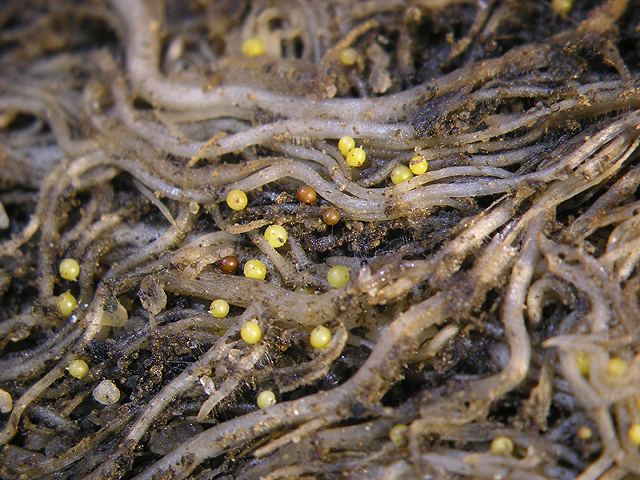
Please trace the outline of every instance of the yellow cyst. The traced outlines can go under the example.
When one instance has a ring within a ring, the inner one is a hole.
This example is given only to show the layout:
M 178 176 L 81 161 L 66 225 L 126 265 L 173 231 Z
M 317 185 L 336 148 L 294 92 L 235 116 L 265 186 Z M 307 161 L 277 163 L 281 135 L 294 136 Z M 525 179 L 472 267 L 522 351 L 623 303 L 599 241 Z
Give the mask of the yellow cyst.
M 76 359 L 71 362 L 67 368 L 70 375 L 76 378 L 80 379 L 84 377 L 88 373 L 89 367 L 86 361 L 80 359 Z
M 349 153 L 349 152 L 355 148 L 355 142 L 353 138 L 349 136 L 344 136 L 339 140 L 338 147 L 339 149 L 342 154 L 346 157 Z
M 573 6 L 573 0 L 552 0 L 552 5 L 551 3 L 552 8 L 556 13 L 567 14 L 572 10 Z
M 352 47 L 349 47 L 342 50 L 339 55 L 339 59 L 342 64 L 346 66 L 351 66 L 355 64 L 359 58 L 358 52 Z
M 68 258 L 61 261 L 59 268 L 61 277 L 67 280 L 76 281 L 80 271 L 80 267 L 78 263 L 75 259 Z
M 339 288 L 343 286 L 350 278 L 350 274 L 348 268 L 344 266 L 335 266 L 330 269 L 327 275 L 327 280 L 330 285 L 335 288 Z
M 366 159 L 366 154 L 362 148 L 358 147 L 359 148 L 353 148 L 346 156 L 346 161 L 349 166 L 354 167 L 360 167 L 365 163 Z
M 271 391 L 267 390 L 260 393 L 257 398 L 257 406 L 262 409 L 275 404 L 276 402 L 276 395 Z
M 405 445 L 407 440 L 407 436 L 408 426 L 404 424 L 396 424 L 390 429 L 389 434 L 389 438 L 391 442 L 400 447 Z
M 624 359 L 618 357 L 614 357 L 609 360 L 607 367 L 607 372 L 609 376 L 616 379 L 622 377 L 625 373 L 627 369 L 627 364 Z
M 494 455 L 509 455 L 513 452 L 514 448 L 514 443 L 510 438 L 503 436 L 499 436 L 494 439 L 491 443 L 490 452 Z
M 579 428 L 577 432 L 577 436 L 581 441 L 585 441 L 590 440 L 593 436 L 593 430 L 589 427 L 584 425 Z
M 332 338 L 331 331 L 327 328 L 323 326 L 317 326 L 311 331 L 309 339 L 310 339 L 310 343 L 313 347 L 321 350 L 326 348 L 330 342 Z
M 246 343 L 250 344 L 254 344 L 260 341 L 262 337 L 262 332 L 260 327 L 258 323 L 253 320 L 245 322 L 241 329 L 241 337 Z
M 288 234 L 286 230 L 283 226 L 279 225 L 270 225 L 266 230 L 264 234 L 265 239 L 267 240 L 272 247 L 277 248 L 283 246 L 287 242 L 288 238 Z
M 265 48 L 263 42 L 259 39 L 254 37 L 250 37 L 244 41 L 241 48 L 244 55 L 250 57 L 257 57 L 263 55 L 265 52 Z
M 298 294 L 310 295 L 314 293 L 313 292 L 310 288 L 300 286 L 295 288 L 294 292 Z
M 229 192 L 226 197 L 226 201 L 229 207 L 233 209 L 238 211 L 242 210 L 246 207 L 248 203 L 248 199 L 246 195 L 242 190 L 234 189 Z
M 409 168 L 414 175 L 420 175 L 425 173 L 428 169 L 428 162 L 421 156 L 420 155 L 413 157 L 410 161 Z
M 264 280 L 266 276 L 266 268 L 264 264 L 260 261 L 256 259 L 252 259 L 247 262 L 244 267 L 244 275 L 249 278 L 254 278 Z
M 392 170 L 391 174 L 391 178 L 392 182 L 396 185 L 408 180 L 414 176 L 411 170 L 407 167 L 403 165 L 399 165 Z
M 226 317 L 229 312 L 229 304 L 225 300 L 221 299 L 216 299 L 211 303 L 209 311 L 211 315 L 217 318 L 221 318 Z
M 77 302 L 75 298 L 71 293 L 67 291 L 59 296 L 58 299 L 57 306 L 61 314 L 65 317 L 69 317 L 73 312 L 77 306 Z
M 628 436 L 632 443 L 636 445 L 640 445 L 640 423 L 635 423 L 631 425 L 629 429 Z
M 590 360 L 588 354 L 584 352 L 581 352 L 576 355 L 576 360 L 580 373 L 585 376 L 589 374 L 590 370 Z

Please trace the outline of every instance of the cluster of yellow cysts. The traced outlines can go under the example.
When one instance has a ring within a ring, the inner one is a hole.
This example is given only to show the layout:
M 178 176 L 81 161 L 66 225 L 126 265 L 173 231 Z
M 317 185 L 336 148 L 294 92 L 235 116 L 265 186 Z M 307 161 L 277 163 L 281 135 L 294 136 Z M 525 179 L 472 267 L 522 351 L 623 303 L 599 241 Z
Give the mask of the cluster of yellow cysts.
M 262 336 L 262 331 L 257 321 L 253 320 L 248 320 L 241 328 L 241 337 L 245 342 L 249 344 L 253 344 L 257 343 L 261 340 Z
M 273 392 L 269 390 L 265 390 L 260 393 L 257 398 L 257 405 L 261 410 L 276 403 L 276 397 Z
M 244 267 L 244 273 L 245 277 L 259 279 L 264 280 L 266 276 L 266 268 L 264 264 L 260 261 L 256 259 L 252 259 L 247 262 Z
M 512 440 L 508 437 L 504 436 L 500 436 L 493 439 L 491 443 L 490 450 L 491 454 L 496 455 L 509 455 L 513 452 L 514 448 L 514 444 Z
M 401 165 L 396 166 L 391 173 L 390 177 L 392 182 L 397 185 L 406 181 L 414 177 L 414 175 L 420 175 L 425 173 L 428 169 L 428 164 L 422 155 L 418 155 L 410 159 L 409 166 Z
M 265 47 L 262 41 L 255 37 L 250 37 L 245 40 L 242 45 L 241 48 L 243 54 L 248 57 L 256 57 L 264 55 L 265 51 Z
M 66 369 L 71 376 L 79 379 L 83 378 L 88 373 L 89 369 L 87 362 L 81 359 L 77 359 L 70 362 Z
M 326 348 L 330 342 L 332 338 L 331 331 L 326 327 L 321 325 L 315 327 L 310 334 L 309 340 L 311 345 L 315 348 L 322 350 Z
M 212 316 L 217 318 L 221 318 L 226 317 L 229 312 L 230 307 L 228 303 L 223 299 L 216 299 L 211 303 L 209 311 Z
M 286 230 L 283 226 L 279 225 L 271 225 L 265 230 L 264 237 L 272 247 L 277 248 L 285 245 L 288 240 L 288 234 Z
M 366 154 L 361 147 L 355 147 L 355 141 L 352 137 L 348 136 L 344 136 L 339 140 L 338 147 L 341 153 L 345 156 L 347 164 L 352 167 L 360 167 L 365 163 L 366 159 Z
M 339 265 L 331 268 L 327 275 L 327 280 L 330 285 L 334 288 L 339 288 L 343 286 L 350 278 L 350 274 L 348 268 L 344 266 Z

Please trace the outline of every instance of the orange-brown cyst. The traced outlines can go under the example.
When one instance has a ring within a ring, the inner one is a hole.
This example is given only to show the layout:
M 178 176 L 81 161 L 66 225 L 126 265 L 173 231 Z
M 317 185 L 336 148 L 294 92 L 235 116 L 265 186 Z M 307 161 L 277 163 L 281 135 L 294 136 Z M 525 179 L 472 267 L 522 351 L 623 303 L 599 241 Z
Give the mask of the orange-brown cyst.
M 322 218 L 325 223 L 332 226 L 337 224 L 341 220 L 341 216 L 338 210 L 334 208 L 329 208 L 322 214 Z
M 317 199 L 317 195 L 315 190 L 311 187 L 306 185 L 298 188 L 296 194 L 299 201 L 306 204 L 311 204 L 315 203 Z
M 238 259 L 234 256 L 226 256 L 219 261 L 219 265 L 222 271 L 226 273 L 230 273 L 234 272 L 237 268 L 239 263 L 238 264 Z

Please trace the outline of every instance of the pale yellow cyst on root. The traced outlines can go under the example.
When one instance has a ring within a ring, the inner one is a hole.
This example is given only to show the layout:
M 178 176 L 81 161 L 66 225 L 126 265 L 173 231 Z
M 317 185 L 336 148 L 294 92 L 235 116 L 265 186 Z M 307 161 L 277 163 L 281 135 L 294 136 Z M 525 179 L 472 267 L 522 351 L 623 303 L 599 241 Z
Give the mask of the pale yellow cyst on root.
M 265 48 L 263 43 L 259 38 L 252 37 L 245 40 L 242 45 L 241 49 L 243 54 L 248 57 L 257 57 L 263 55 L 265 52 Z
M 413 177 L 414 175 L 411 170 L 407 167 L 403 165 L 399 165 L 393 169 L 390 176 L 393 183 L 397 185 L 406 181 Z
M 73 312 L 77 306 L 77 302 L 74 296 L 70 292 L 66 292 L 61 294 L 58 298 L 57 306 L 60 312 L 63 317 L 69 317 Z
M 635 445 L 640 445 L 640 423 L 635 423 L 630 426 L 628 433 L 628 437 L 631 442 Z
M 198 213 L 200 208 L 198 203 L 196 202 L 190 202 L 189 205 L 189 211 L 194 215 Z
M 346 157 L 350 151 L 354 149 L 355 147 L 355 142 L 353 138 L 349 136 L 344 136 L 339 140 L 338 147 L 339 149 L 342 154 Z
M 257 406 L 262 409 L 275 404 L 276 402 L 276 395 L 271 391 L 267 390 L 260 393 L 257 398 Z
M 230 307 L 228 303 L 223 299 L 216 299 L 211 303 L 209 311 L 212 316 L 217 318 L 221 318 L 226 317 L 229 312 Z
M 226 197 L 226 201 L 229 207 L 234 210 L 239 211 L 243 210 L 248 204 L 248 199 L 246 195 L 243 191 L 236 189 L 229 191 Z
M 588 354 L 584 352 L 581 352 L 576 355 L 576 361 L 581 374 L 585 376 L 589 374 L 590 370 L 590 360 Z
M 389 434 L 389 438 L 391 442 L 400 447 L 406 445 L 407 437 L 408 426 L 403 424 L 396 424 L 390 429 Z
M 310 289 L 306 287 L 296 287 L 295 292 L 295 293 L 300 294 L 309 295 L 313 294 L 313 291 Z
M 359 148 L 354 148 L 350 151 L 348 153 L 346 157 L 346 161 L 349 166 L 354 167 L 360 167 L 365 163 L 366 159 L 366 154 L 363 149 L 358 147 Z
M 71 258 L 67 258 L 62 261 L 59 266 L 59 271 L 62 278 L 67 280 L 76 281 L 78 276 L 80 272 L 80 267 L 77 261 Z
M 514 443 L 509 437 L 501 436 L 495 438 L 491 443 L 490 452 L 494 455 L 509 455 L 513 452 L 514 448 Z
M 86 361 L 80 359 L 76 359 L 71 362 L 67 368 L 70 375 L 76 378 L 80 379 L 84 377 L 89 372 L 89 367 Z
M 288 238 L 288 234 L 286 230 L 283 226 L 279 225 L 271 225 L 265 230 L 264 237 L 269 243 L 272 247 L 277 248 L 283 246 L 287 242 Z
M 247 262 L 244 267 L 244 275 L 249 278 L 254 278 L 264 280 L 266 276 L 266 268 L 264 264 L 260 261 L 256 259 L 252 259 Z
M 262 331 L 258 323 L 254 320 L 250 320 L 243 325 L 241 329 L 241 337 L 246 343 L 250 344 L 254 344 L 260 341 L 262 337 Z
M 593 431 L 590 427 L 586 426 L 582 426 L 578 429 L 577 434 L 577 436 L 581 441 L 585 441 L 590 440 L 593 436 Z
M 353 47 L 349 47 L 342 50 L 339 55 L 339 59 L 341 63 L 345 66 L 351 66 L 355 64 L 359 58 L 359 54 Z
M 623 358 L 617 357 L 613 357 L 608 361 L 607 366 L 607 372 L 610 377 L 617 379 L 623 376 L 627 369 L 627 364 Z
M 551 5 L 553 10 L 557 13 L 562 14 L 566 14 L 570 13 L 573 7 L 574 0 L 553 0 Z
M 425 173 L 428 169 L 428 162 L 420 155 L 413 157 L 410 161 L 409 167 L 411 171 L 414 175 L 420 175 Z
M 13 401 L 10 393 L 0 388 L 0 413 L 8 413 L 12 411 L 13 407 Z
M 330 285 L 335 288 L 339 288 L 343 286 L 350 278 L 350 274 L 348 268 L 344 266 L 333 266 L 329 271 L 327 275 L 327 280 Z
M 120 398 L 120 391 L 112 380 L 104 380 L 93 390 L 93 398 L 99 403 L 103 405 L 112 405 L 118 402 Z
M 310 339 L 310 343 L 313 347 L 321 350 L 326 348 L 330 342 L 332 338 L 331 331 L 327 328 L 323 326 L 317 326 L 311 331 L 309 339 Z

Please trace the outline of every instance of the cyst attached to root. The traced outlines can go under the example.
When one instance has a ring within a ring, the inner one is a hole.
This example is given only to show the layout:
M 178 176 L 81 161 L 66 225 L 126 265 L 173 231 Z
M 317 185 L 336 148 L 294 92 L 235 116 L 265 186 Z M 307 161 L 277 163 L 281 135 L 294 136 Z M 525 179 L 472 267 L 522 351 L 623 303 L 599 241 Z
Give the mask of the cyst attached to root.
M 220 318 L 226 317 L 229 312 L 230 308 L 228 302 L 223 299 L 216 299 L 211 303 L 209 311 L 213 317 Z
M 226 273 L 232 273 L 238 268 L 239 264 L 237 257 L 231 255 L 223 257 L 219 262 L 219 265 L 221 270 Z
M 514 444 L 512 440 L 508 437 L 500 436 L 493 439 L 491 443 L 490 450 L 491 454 L 496 455 L 509 455 L 513 452 L 514 448 Z
M 333 226 L 340 222 L 341 218 L 340 212 L 334 208 L 329 208 L 323 212 L 322 217 L 323 221 L 328 225 Z
M 248 200 L 247 195 L 242 191 L 237 189 L 233 189 L 228 193 L 226 198 L 226 202 L 230 208 L 234 210 L 239 211 L 243 210 L 248 204 Z
M 241 337 L 246 343 L 250 344 L 254 344 L 260 341 L 262 337 L 262 332 L 261 328 L 257 322 L 253 320 L 245 322 L 241 329 Z
M 60 312 L 63 317 L 69 317 L 73 313 L 77 306 L 77 302 L 75 298 L 71 293 L 67 291 L 59 296 L 58 299 L 57 306 Z
M 276 403 L 276 397 L 273 392 L 269 390 L 265 390 L 260 393 L 257 398 L 257 405 L 261 410 Z
M 76 281 L 78 276 L 80 272 L 80 268 L 79 264 L 76 260 L 71 258 L 63 259 L 60 264 L 59 269 L 61 277 L 67 280 Z
M 256 259 L 252 259 L 247 262 L 244 267 L 244 273 L 245 277 L 258 279 L 263 280 L 266 278 L 266 268 L 264 264 L 260 261 Z
M 408 426 L 404 424 L 396 424 L 390 429 L 389 434 L 389 438 L 391 442 L 400 447 L 406 445 L 407 440 L 407 436 Z
M 265 47 L 263 42 L 259 39 L 255 37 L 250 37 L 245 40 L 242 45 L 242 52 L 245 56 L 250 57 L 258 57 L 265 54 Z
M 360 56 L 355 49 L 351 47 L 347 47 L 342 50 L 339 55 L 339 59 L 341 63 L 345 66 L 351 66 L 355 64 L 358 60 Z
M 311 187 L 305 185 L 298 188 L 296 192 L 296 196 L 300 202 L 311 205 L 317 201 L 317 194 L 315 190 Z
M 355 147 L 355 141 L 352 137 L 348 136 L 344 136 L 340 138 L 338 143 L 338 147 L 343 156 L 347 157 L 347 156 Z
M 330 285 L 335 288 L 339 288 L 343 286 L 350 278 L 350 274 L 348 268 L 344 266 L 339 265 L 331 268 L 327 275 L 327 280 Z
M 607 372 L 610 377 L 614 379 L 621 378 L 626 372 L 628 367 L 627 362 L 623 359 L 619 357 L 612 357 L 607 364 Z
M 332 338 L 331 331 L 326 327 L 321 325 L 316 327 L 311 331 L 309 339 L 310 343 L 313 347 L 321 350 L 326 348 L 329 344 Z
M 360 167 L 365 163 L 366 159 L 366 154 L 362 148 L 358 147 L 348 152 L 346 156 L 346 161 L 349 166 L 354 167 Z
M 406 181 L 413 177 L 414 175 L 410 169 L 404 165 L 400 165 L 395 167 L 391 173 L 390 177 L 393 183 L 397 185 Z
M 288 234 L 286 230 L 283 226 L 279 225 L 271 225 L 265 230 L 264 237 L 273 248 L 278 248 L 286 244 L 288 238 Z
M 426 159 L 425 160 L 423 156 L 419 155 L 414 157 L 410 160 L 409 167 L 411 171 L 414 175 L 420 175 L 426 173 L 428 169 L 428 163 Z
M 81 359 L 75 359 L 68 365 L 67 369 L 70 375 L 76 378 L 80 379 L 84 377 L 88 373 L 89 369 L 87 362 Z

